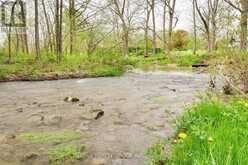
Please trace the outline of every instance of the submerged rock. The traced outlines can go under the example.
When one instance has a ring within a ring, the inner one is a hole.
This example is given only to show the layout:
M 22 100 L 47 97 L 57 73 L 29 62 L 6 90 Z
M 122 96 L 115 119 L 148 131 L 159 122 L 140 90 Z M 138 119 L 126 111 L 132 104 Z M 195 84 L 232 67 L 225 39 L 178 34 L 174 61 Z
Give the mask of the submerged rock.
M 80 115 L 80 119 L 85 120 L 97 120 L 104 116 L 104 112 L 105 113 L 103 110 L 99 109 L 92 109 L 94 110 L 89 110 L 91 111 L 84 113 L 81 117 Z
M 66 102 L 73 102 L 73 103 L 81 101 L 80 100 L 80 99 L 76 97 L 67 97 L 63 100 Z
M 104 111 L 99 111 L 101 112 L 98 112 L 96 117 L 93 119 L 97 120 L 104 116 Z
M 94 109 L 89 112 L 96 114 L 95 115 L 94 119 L 97 120 L 102 117 L 103 117 L 105 112 L 103 110 L 99 109 Z
M 32 159 L 36 159 L 39 155 L 36 153 L 28 153 L 24 155 L 22 161 L 26 161 Z
M 23 112 L 23 108 L 20 108 L 16 109 L 17 112 L 22 113 Z
M 64 100 L 66 102 L 70 102 L 72 99 L 72 97 L 65 97 Z
M 71 102 L 79 102 L 80 101 L 79 98 L 73 97 L 75 98 L 72 98 Z
M 79 106 L 81 107 L 85 107 L 85 103 L 80 103 Z

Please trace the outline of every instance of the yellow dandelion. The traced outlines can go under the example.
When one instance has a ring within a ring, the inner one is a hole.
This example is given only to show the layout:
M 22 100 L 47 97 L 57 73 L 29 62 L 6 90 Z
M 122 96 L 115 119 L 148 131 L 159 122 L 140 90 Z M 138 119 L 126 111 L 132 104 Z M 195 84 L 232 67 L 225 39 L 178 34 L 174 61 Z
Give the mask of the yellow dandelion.
M 208 143 L 211 144 L 214 142 L 214 139 L 211 137 L 208 138 Z
M 172 144 L 177 144 L 177 140 L 175 138 L 172 142 Z
M 185 133 L 180 133 L 178 136 L 179 138 L 183 140 L 187 138 L 187 134 Z

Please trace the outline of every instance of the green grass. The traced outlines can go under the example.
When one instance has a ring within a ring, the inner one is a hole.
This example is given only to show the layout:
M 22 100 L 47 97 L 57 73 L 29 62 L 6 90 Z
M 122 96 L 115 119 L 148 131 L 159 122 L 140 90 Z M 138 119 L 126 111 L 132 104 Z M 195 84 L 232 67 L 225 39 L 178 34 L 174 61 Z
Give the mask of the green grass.
M 167 140 L 163 140 L 158 143 L 154 144 L 153 146 L 148 149 L 147 149 L 146 153 L 145 153 L 147 157 L 151 160 L 149 164 L 147 165 L 160 165 L 162 164 L 163 165 L 166 161 L 167 163 L 168 157 L 165 150 L 165 146 L 168 142 Z
M 176 52 L 172 52 L 174 53 L 169 57 L 170 59 L 170 63 L 175 63 L 179 65 L 177 66 L 189 67 L 187 66 L 192 66 L 192 64 L 200 63 L 201 62 L 208 59 L 209 57 L 209 53 L 208 55 L 207 51 L 198 51 L 196 55 L 192 54 L 192 52 L 190 51 L 180 51 L 182 52 L 177 51 Z
M 45 132 L 43 133 L 23 133 L 19 135 L 18 136 L 19 139 L 30 141 L 36 143 L 40 143 L 57 142 L 66 142 L 79 139 L 81 138 L 81 135 L 79 133 L 71 132 Z
M 115 54 L 111 52 L 104 54 L 100 54 L 98 53 L 90 55 L 83 54 L 63 55 L 62 63 L 58 64 L 56 62 L 56 55 L 49 53 L 42 53 L 41 56 L 42 58 L 40 62 L 36 62 L 34 59 L 34 55 L 30 54 L 30 55 L 19 53 L 13 55 L 12 62 L 11 64 L 5 64 L 7 55 L 0 52 L 0 80 L 7 80 L 11 77 L 15 77 L 26 80 L 42 80 L 47 77 L 53 77 L 58 78 L 55 76 L 60 75 L 70 77 L 70 75 L 83 75 L 83 77 L 98 77 L 119 76 L 123 75 L 128 68 L 138 68 L 146 70 L 157 69 L 166 69 L 168 64 L 176 64 L 179 66 L 184 66 L 188 67 L 195 63 L 199 62 L 205 59 L 208 59 L 208 54 L 203 51 L 199 51 L 197 55 L 193 55 L 191 51 L 173 51 L 169 57 L 163 54 L 152 55 L 146 58 L 142 56 L 133 55 L 131 54 L 127 57 L 117 53 Z
M 30 55 L 18 54 L 12 58 L 12 64 L 5 64 L 6 59 L 3 54 L 0 54 L 0 80 L 8 79 L 9 75 L 20 77 L 31 80 L 37 80 L 41 79 L 47 75 L 64 75 L 80 73 L 86 76 L 91 77 L 117 76 L 122 75 L 125 71 L 123 66 L 131 64 L 128 60 L 121 56 L 110 55 L 102 56 L 95 55 L 89 56 L 82 54 L 68 55 L 64 55 L 61 63 L 59 64 L 56 63 L 56 57 L 52 54 L 42 54 L 42 60 L 38 63 L 34 61 L 34 56 Z
M 117 66 L 113 67 L 115 66 L 105 65 L 100 66 L 102 67 L 98 67 L 92 66 L 89 70 L 89 75 L 92 77 L 110 77 L 121 76 L 125 71 L 123 67 L 121 66 Z
M 56 148 L 51 149 L 48 151 L 49 163 L 51 165 L 60 165 L 66 163 L 64 162 L 73 163 L 77 161 L 82 159 L 84 155 L 85 148 L 84 146 L 70 145 L 66 145 L 64 146 L 60 146 Z
M 196 55 L 193 54 L 192 51 L 172 51 L 170 55 L 158 54 L 154 56 L 150 56 L 146 58 L 145 58 L 142 56 L 140 56 L 136 57 L 136 62 L 137 60 L 136 67 L 139 68 L 146 70 L 152 69 L 155 66 L 159 67 L 161 69 L 166 69 L 168 64 L 176 64 L 180 67 L 189 67 L 193 65 L 191 64 L 199 63 L 210 58 L 208 53 L 205 51 L 198 51 Z
M 157 144 L 148 150 L 147 154 L 151 160 L 151 165 L 171 164 L 172 165 L 240 165 L 246 165 L 248 161 L 248 149 L 247 151 L 248 143 L 248 100 L 244 101 L 233 100 L 229 103 L 224 103 L 217 99 L 207 99 L 195 105 L 186 112 L 178 123 L 178 131 L 176 136 L 169 141 L 173 141 L 172 150 L 170 154 L 165 152 L 162 148 L 167 143 Z M 187 135 L 187 137 L 183 139 L 177 136 L 182 133 Z

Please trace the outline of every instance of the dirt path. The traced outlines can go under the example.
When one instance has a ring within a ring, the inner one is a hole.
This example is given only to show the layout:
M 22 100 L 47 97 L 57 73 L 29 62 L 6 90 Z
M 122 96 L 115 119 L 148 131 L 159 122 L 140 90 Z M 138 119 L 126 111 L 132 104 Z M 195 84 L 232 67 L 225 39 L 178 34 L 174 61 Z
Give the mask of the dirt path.
M 14 135 L 25 132 L 75 131 L 82 133 L 84 138 L 76 142 L 87 146 L 87 159 L 77 164 L 80 165 L 89 165 L 96 160 L 100 160 L 108 165 L 142 165 L 146 161 L 143 155 L 146 148 L 161 138 L 167 137 L 173 135 L 173 121 L 182 111 L 184 106 L 193 102 L 197 91 L 201 92 L 205 90 L 208 83 L 208 76 L 204 74 L 198 74 L 178 72 L 157 72 L 153 73 L 129 73 L 122 77 L 118 78 L 101 78 L 91 79 L 36 82 L 22 82 L 0 83 L 0 162 L 10 162 L 16 164 L 30 164 L 41 165 L 48 164 L 47 156 L 43 155 L 34 160 L 30 160 L 26 162 L 20 161 L 24 154 L 28 152 L 40 152 L 45 150 L 41 145 L 17 141 L 19 140 L 2 140 L 7 136 Z M 105 115 L 98 120 L 89 120 L 92 116 L 91 112 L 98 109 L 105 111 Z M 79 103 L 68 103 L 63 100 L 68 96 L 75 96 L 81 99 Z

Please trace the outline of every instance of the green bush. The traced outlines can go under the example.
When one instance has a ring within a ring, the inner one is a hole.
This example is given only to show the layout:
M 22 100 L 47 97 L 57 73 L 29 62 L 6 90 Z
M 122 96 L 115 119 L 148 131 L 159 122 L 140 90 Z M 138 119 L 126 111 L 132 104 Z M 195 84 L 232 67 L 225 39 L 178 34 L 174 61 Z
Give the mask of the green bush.
M 187 47 L 189 40 L 189 35 L 187 31 L 183 30 L 178 30 L 174 32 L 173 31 L 172 38 L 172 45 L 173 49 L 178 50 L 186 50 L 187 48 Z

